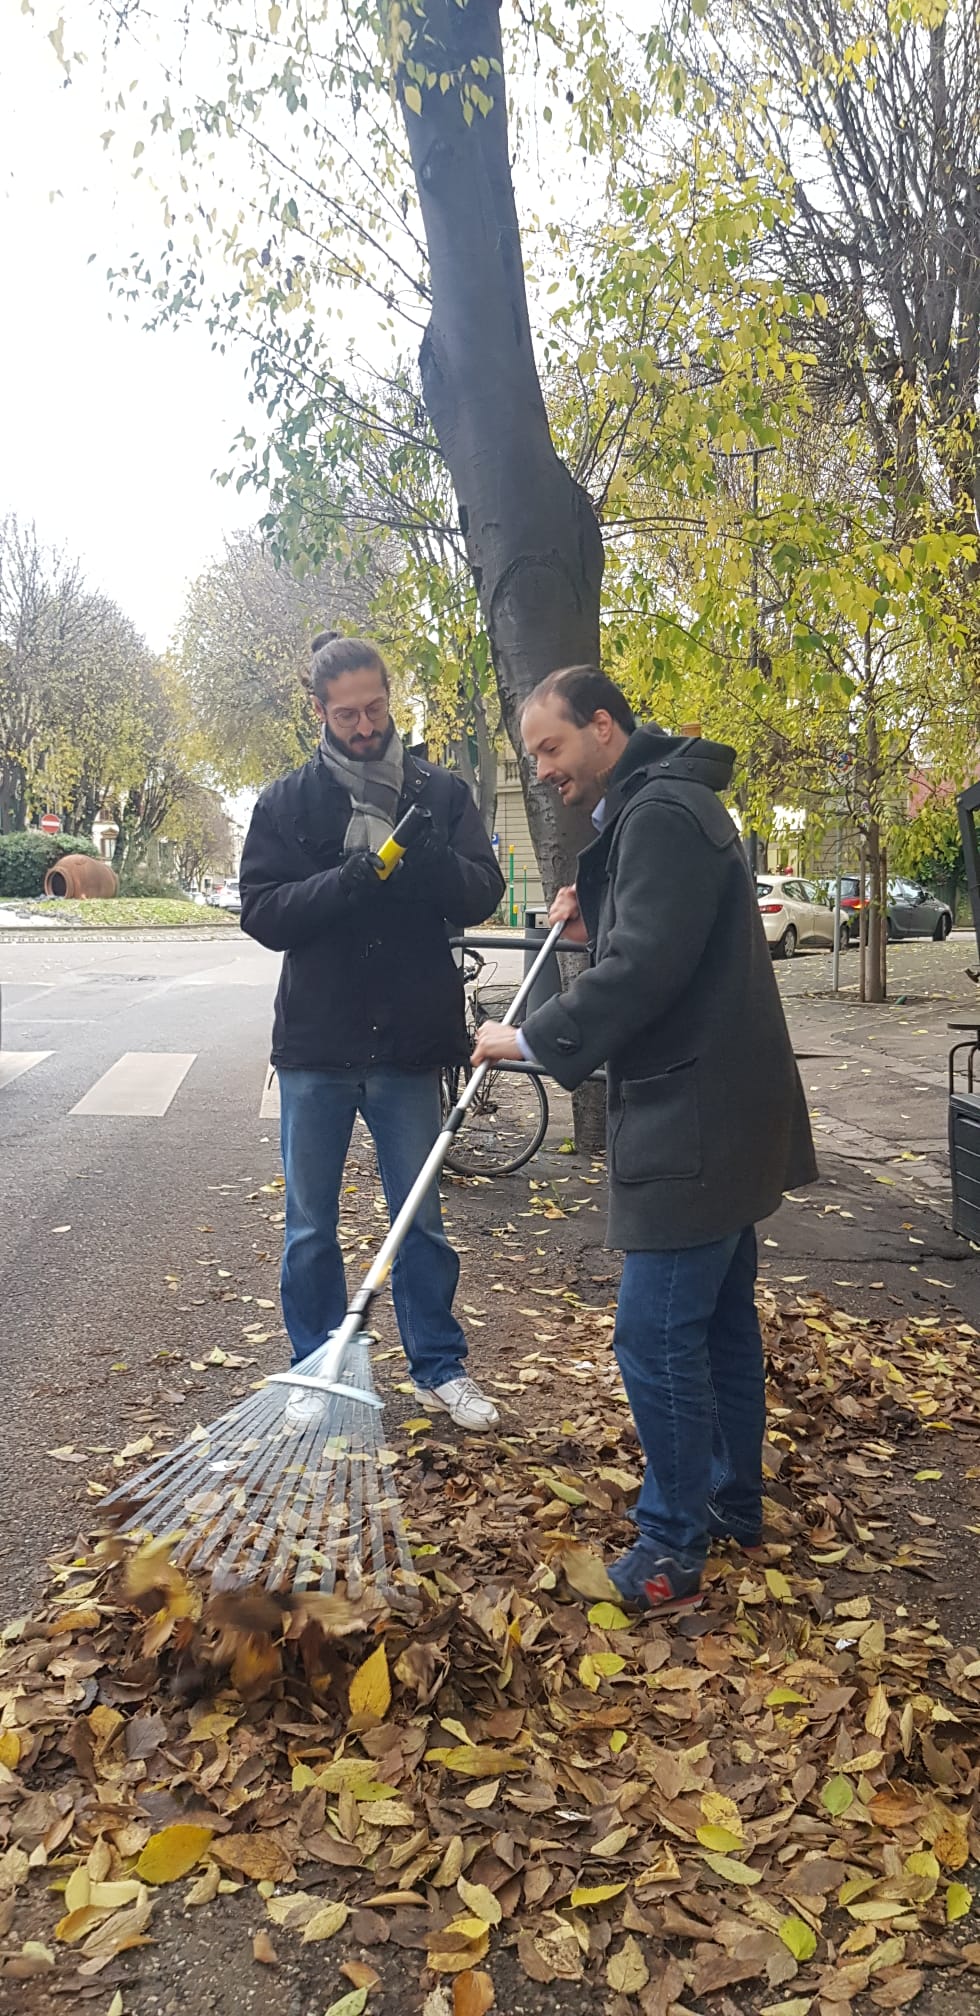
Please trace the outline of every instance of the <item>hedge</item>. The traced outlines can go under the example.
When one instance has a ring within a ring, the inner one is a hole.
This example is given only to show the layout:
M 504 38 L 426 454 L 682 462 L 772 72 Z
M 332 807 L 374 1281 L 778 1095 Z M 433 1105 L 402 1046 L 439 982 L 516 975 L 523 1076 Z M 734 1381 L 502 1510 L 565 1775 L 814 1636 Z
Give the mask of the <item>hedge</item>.
M 0 898 L 35 898 L 43 894 L 45 876 L 50 868 L 63 856 L 76 853 L 98 858 L 98 850 L 89 838 L 67 834 L 50 835 L 30 830 L 0 835 Z

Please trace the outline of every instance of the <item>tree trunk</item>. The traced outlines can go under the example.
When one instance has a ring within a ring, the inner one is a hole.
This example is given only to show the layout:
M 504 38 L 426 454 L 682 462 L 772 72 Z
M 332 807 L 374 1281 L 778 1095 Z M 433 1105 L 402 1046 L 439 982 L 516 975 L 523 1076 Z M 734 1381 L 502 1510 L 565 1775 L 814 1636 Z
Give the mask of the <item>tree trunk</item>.
M 575 856 L 592 836 L 587 816 L 564 809 L 554 794 L 537 787 L 519 735 L 519 705 L 542 676 L 567 663 L 598 662 L 603 543 L 591 502 L 555 453 L 534 358 L 509 155 L 499 0 L 424 0 L 404 19 L 414 25 L 407 59 L 452 80 L 448 90 L 424 89 L 419 113 L 402 103 L 429 256 L 432 312 L 419 354 L 424 402 L 451 475 L 466 547 L 491 645 L 505 724 L 519 762 L 532 840 L 548 897 L 573 875 Z M 475 89 L 492 104 L 486 115 L 464 92 Z
M 413 86 L 404 65 L 401 72 L 402 106 L 429 257 L 432 309 L 419 354 L 423 399 L 452 479 L 461 528 L 490 642 L 504 721 L 519 763 L 531 837 L 547 897 L 574 877 L 576 855 L 593 836 L 588 815 L 563 807 L 554 792 L 538 787 L 519 732 L 520 705 L 541 677 L 564 665 L 599 661 L 599 606 L 604 557 L 600 529 L 590 500 L 555 452 L 534 357 L 510 161 L 499 0 L 420 0 L 402 19 L 413 28 L 405 57 L 417 74 L 451 78 L 447 89 Z M 578 1095 L 576 1127 L 595 1139 L 599 1086 Z
M 23 765 L 15 759 L 7 759 L 0 770 L 0 831 L 6 833 L 24 830 L 26 822 L 26 777 Z

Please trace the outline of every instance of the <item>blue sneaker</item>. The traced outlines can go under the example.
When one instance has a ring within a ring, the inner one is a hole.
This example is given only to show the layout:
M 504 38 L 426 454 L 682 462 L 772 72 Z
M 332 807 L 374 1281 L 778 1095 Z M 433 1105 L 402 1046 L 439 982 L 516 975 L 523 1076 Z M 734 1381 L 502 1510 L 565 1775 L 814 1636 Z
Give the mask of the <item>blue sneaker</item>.
M 702 1600 L 700 1570 L 686 1570 L 670 1557 L 660 1554 L 656 1541 L 640 1538 L 629 1551 L 609 1567 L 608 1574 L 624 1603 L 634 1609 L 660 1614 L 684 1612 L 698 1608 Z

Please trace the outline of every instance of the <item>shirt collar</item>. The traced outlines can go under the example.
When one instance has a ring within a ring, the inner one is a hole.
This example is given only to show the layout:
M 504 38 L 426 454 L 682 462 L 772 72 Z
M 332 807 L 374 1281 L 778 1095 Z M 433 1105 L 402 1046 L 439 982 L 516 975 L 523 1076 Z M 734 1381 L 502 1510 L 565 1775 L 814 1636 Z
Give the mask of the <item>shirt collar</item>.
M 604 795 L 595 808 L 591 816 L 593 825 L 595 826 L 597 832 L 602 833 L 605 816 L 606 799 Z

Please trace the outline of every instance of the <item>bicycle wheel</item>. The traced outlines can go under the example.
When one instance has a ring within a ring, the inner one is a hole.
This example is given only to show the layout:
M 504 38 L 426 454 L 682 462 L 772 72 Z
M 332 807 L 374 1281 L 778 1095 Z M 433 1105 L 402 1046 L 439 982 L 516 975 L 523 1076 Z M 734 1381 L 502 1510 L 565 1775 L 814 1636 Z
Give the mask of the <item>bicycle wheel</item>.
M 515 1172 L 534 1156 L 544 1139 L 550 1114 L 542 1079 L 533 1073 L 490 1070 L 484 1080 L 463 1121 L 446 1158 L 446 1166 L 459 1175 L 492 1177 Z M 455 1104 L 466 1078 L 461 1070 L 445 1070 L 442 1077 L 448 1111 Z

